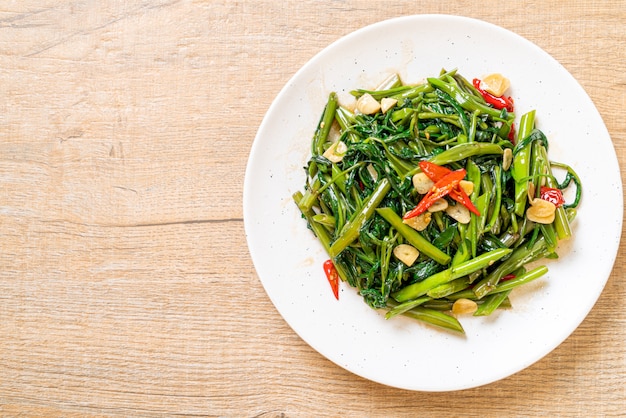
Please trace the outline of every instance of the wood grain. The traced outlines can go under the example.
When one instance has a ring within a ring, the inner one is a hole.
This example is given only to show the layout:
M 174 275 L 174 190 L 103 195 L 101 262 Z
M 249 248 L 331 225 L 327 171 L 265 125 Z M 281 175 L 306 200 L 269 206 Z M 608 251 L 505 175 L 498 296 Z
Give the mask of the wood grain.
M 444 13 L 480 18 L 519 33 L 557 58 L 585 88 L 605 120 L 624 174 L 626 163 L 626 4 L 623 0 L 486 2 L 261 1 L 25 1 L 0 4 L 0 227 L 0 416 L 153 416 L 160 415 L 258 417 L 339 416 L 621 416 L 626 409 L 626 327 L 623 243 L 610 279 L 599 301 L 578 330 L 551 354 L 520 373 L 486 387 L 451 393 L 413 393 L 368 382 L 334 365 L 310 348 L 289 328 L 268 299 L 258 279 L 247 250 L 242 217 L 242 184 L 249 150 L 264 113 L 287 80 L 311 57 L 341 36 L 376 21 L 407 14 Z

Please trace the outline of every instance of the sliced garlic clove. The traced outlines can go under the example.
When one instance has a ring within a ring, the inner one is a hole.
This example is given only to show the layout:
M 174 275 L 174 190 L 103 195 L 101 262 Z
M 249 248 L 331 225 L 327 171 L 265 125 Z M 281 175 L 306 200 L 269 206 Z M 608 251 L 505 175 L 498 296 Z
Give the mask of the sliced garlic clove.
M 424 172 L 420 172 L 415 174 L 412 178 L 412 183 L 416 190 L 420 194 L 425 194 L 429 192 L 435 184 Z
M 469 196 L 473 193 L 474 187 L 474 183 L 471 181 L 465 180 L 461 180 L 459 184 L 460 186 L 467 195 Z
M 380 111 L 381 107 L 380 103 L 369 93 L 365 93 L 358 99 L 356 103 L 356 107 L 359 112 L 363 114 L 368 115 L 374 114 Z
M 335 163 L 342 161 L 348 149 L 347 145 L 342 141 L 337 141 L 332 144 L 323 154 L 323 156 L 332 162 Z
M 447 214 L 458 222 L 462 224 L 467 224 L 470 222 L 471 216 L 470 212 L 468 208 L 461 204 L 454 204 L 456 205 L 451 205 L 445 210 Z
M 536 191 L 535 186 L 533 182 L 528 182 L 527 191 L 527 195 L 529 204 L 532 204 L 533 199 L 535 199 L 535 193 Z
M 555 218 L 556 207 L 553 203 L 542 199 L 536 198 L 531 201 L 531 206 L 527 209 L 526 214 L 527 218 L 531 221 L 542 224 L 549 224 L 553 222 Z
M 453 304 L 452 309 L 452 313 L 457 315 L 466 314 L 472 314 L 476 312 L 478 306 L 476 302 L 465 298 L 461 298 L 456 300 Z
M 400 244 L 393 248 L 393 253 L 395 257 L 409 267 L 412 266 L 417 259 L 419 255 L 419 251 L 414 247 L 410 245 L 406 244 Z
M 507 171 L 510 167 L 512 163 L 513 159 L 512 152 L 511 148 L 505 148 L 504 153 L 503 151 L 502 170 Z
M 385 113 L 396 105 L 398 101 L 397 99 L 389 98 L 383 98 L 380 103 L 382 113 Z
M 445 211 L 448 207 L 449 205 L 446 199 L 442 198 L 438 198 L 428 209 L 428 211 L 432 213 L 441 211 Z
M 426 229 L 431 221 L 432 217 L 431 213 L 427 212 L 419 215 L 408 219 L 403 220 L 403 223 L 418 231 L 422 231 Z
M 482 80 L 482 86 L 484 90 L 494 95 L 494 96 L 501 97 L 510 86 L 510 81 L 505 77 L 501 74 L 497 73 L 486 75 Z

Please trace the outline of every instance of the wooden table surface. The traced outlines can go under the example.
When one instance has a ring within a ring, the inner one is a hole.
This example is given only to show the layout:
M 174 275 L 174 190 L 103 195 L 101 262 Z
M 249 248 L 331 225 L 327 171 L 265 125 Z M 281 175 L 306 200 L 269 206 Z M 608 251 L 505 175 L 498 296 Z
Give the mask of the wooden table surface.
M 331 42 L 365 25 L 396 16 L 426 13 L 458 14 L 482 19 L 518 33 L 541 47 L 562 63 L 589 93 L 606 123 L 624 173 L 626 162 L 626 3 L 622 0 L 546 1 L 394 1 L 100 1 L 24 0 L 0 4 L 0 387 L 0 416 L 145 416 L 162 415 L 250 417 L 335 416 L 612 416 L 626 414 L 626 292 L 623 251 L 619 252 L 613 272 L 600 299 L 580 327 L 554 351 L 524 371 L 488 386 L 451 393 L 421 393 L 395 389 L 362 379 L 328 361 L 296 336 L 273 306 L 256 275 L 246 244 L 242 210 L 243 179 L 249 151 L 261 120 L 278 91 L 303 64 Z

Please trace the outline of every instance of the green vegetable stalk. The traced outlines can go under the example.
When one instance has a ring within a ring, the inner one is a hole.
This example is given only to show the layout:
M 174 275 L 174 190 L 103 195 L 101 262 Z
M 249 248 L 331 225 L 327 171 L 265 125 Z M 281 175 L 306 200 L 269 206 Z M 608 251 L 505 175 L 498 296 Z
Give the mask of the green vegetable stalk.
M 405 85 L 398 75 L 392 75 L 376 89 L 356 89 L 351 92 L 357 100 L 355 107 L 341 104 L 336 93 L 330 93 L 311 139 L 310 157 L 304 169 L 305 178 L 303 190 L 293 193 L 293 200 L 307 225 L 329 255 L 324 268 L 335 268 L 341 280 L 348 283 L 372 308 L 385 310 L 387 320 L 400 315 L 463 334 L 463 327 L 452 312 L 460 299 L 471 299 L 476 306 L 475 316 L 491 315 L 495 310 L 511 307 L 510 293 L 529 282 L 546 276 L 548 269 L 540 264 L 526 272 L 529 263 L 557 257 L 560 241 L 573 238 L 572 224 L 582 195 L 581 180 L 571 166 L 549 160 L 547 136 L 536 126 L 536 110 L 521 114 L 516 143 L 511 141 L 515 116 L 511 98 L 496 97 L 485 91 L 477 78 L 471 84 L 455 70 L 443 71 L 438 76 L 430 77 L 423 84 Z M 574 201 L 555 204 L 554 218 L 534 216 L 533 205 L 545 199 L 544 186 L 558 198 L 567 187 L 576 187 Z M 560 184 L 553 173 L 553 167 L 567 173 Z

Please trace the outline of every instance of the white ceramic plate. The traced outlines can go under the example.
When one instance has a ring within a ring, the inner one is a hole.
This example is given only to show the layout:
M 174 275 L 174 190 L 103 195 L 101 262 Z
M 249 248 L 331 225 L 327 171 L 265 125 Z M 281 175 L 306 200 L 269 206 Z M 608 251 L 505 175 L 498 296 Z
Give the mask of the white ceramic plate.
M 585 91 L 557 61 L 526 39 L 497 26 L 469 18 L 441 15 L 418 15 L 384 21 L 359 30 L 328 46 L 298 71 L 277 96 L 261 124 L 251 150 L 244 185 L 244 221 L 250 252 L 260 280 L 278 311 L 301 338 L 330 361 L 362 377 L 393 387 L 425 391 L 448 391 L 476 387 L 510 376 L 542 358 L 566 339 L 585 318 L 602 291 L 612 270 L 620 240 L 623 208 L 621 179 L 615 151 L 604 123 Z M 536 108 L 538 126 L 550 139 L 550 158 L 572 165 L 583 180 L 584 195 L 573 229 L 576 238 L 560 248 L 560 260 L 549 263 L 549 274 L 511 294 L 513 309 L 500 311 L 487 318 L 461 317 L 466 333 L 465 337 L 442 331 L 401 316 L 386 322 L 383 313 L 370 309 L 349 285 L 342 282 L 339 301 L 334 299 L 321 267 L 327 256 L 302 219 L 290 196 L 304 185 L 304 166 L 309 156 L 310 141 L 330 91 L 336 91 L 343 101 L 354 88 L 372 88 L 394 71 L 408 84 L 439 73 L 442 68 L 456 68 L 468 79 L 494 72 L 503 73 L 511 80 L 517 115 Z

